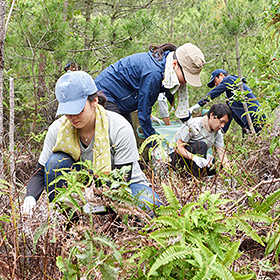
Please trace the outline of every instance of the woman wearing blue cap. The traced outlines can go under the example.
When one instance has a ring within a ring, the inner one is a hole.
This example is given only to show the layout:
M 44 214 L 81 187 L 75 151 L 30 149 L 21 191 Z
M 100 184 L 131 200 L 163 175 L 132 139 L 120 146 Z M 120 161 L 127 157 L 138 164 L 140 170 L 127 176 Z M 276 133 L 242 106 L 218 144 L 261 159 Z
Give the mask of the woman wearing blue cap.
M 245 112 L 244 107 L 242 102 L 234 100 L 234 91 L 239 90 L 239 86 L 237 82 L 238 77 L 233 75 L 228 75 L 228 72 L 222 69 L 217 69 L 211 73 L 210 81 L 207 83 L 208 87 L 213 88 L 210 92 L 195 105 L 190 108 L 191 112 L 195 111 L 209 102 L 209 98 L 214 99 L 220 95 L 225 92 L 228 100 L 228 104 L 232 111 L 232 116 L 235 120 L 242 128 L 243 133 L 247 133 L 250 129 Z M 252 91 L 244 82 L 244 80 L 242 80 L 244 92 L 246 93 L 247 105 L 253 125 L 255 132 L 258 133 L 260 132 L 263 126 L 257 119 L 258 118 L 256 114 L 260 109 L 261 106 L 256 97 L 252 92 Z M 224 132 L 227 132 L 232 119 L 226 124 L 226 125 L 223 129 Z M 261 121 L 264 121 L 265 117 L 263 114 Z
M 54 184 L 50 186 L 50 184 L 55 178 L 61 174 L 57 169 L 66 168 L 80 168 L 73 164 L 79 161 L 91 160 L 93 165 L 93 172 L 100 171 L 108 174 L 112 169 L 124 166 L 131 166 L 131 170 L 127 176 L 127 180 L 133 182 L 129 185 L 133 196 L 143 191 L 139 199 L 146 200 L 152 203 L 155 197 L 156 205 L 160 204 L 158 195 L 151 190 L 147 179 L 141 170 L 138 163 L 139 157 L 135 139 L 131 125 L 120 115 L 114 112 L 107 111 L 98 103 L 105 104 L 106 100 L 105 96 L 98 91 L 93 80 L 90 75 L 82 71 L 70 71 L 65 74 L 57 81 L 55 89 L 56 97 L 59 103 L 56 115 L 64 115 L 52 123 L 48 130 L 34 176 L 28 183 L 26 195 L 22 208 L 22 213 L 32 213 L 33 208 L 45 187 L 50 202 L 55 198 L 55 189 Z M 61 179 L 56 185 L 56 188 L 62 188 L 64 183 Z

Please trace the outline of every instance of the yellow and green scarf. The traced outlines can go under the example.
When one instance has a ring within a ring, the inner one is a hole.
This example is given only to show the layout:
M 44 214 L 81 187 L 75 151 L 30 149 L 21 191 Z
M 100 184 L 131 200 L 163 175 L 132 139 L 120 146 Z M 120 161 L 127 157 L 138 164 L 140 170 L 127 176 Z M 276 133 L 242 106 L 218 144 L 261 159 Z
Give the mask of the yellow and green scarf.
M 95 134 L 93 146 L 93 157 L 92 161 L 94 170 L 99 170 L 103 172 L 108 174 L 111 170 L 111 166 L 110 147 L 108 129 L 109 125 L 105 109 L 99 103 L 96 107 L 96 113 Z M 53 152 L 63 152 L 68 154 L 76 161 L 80 160 L 81 152 L 81 147 L 80 149 L 78 130 L 70 123 L 66 117 L 65 117 L 59 129 L 56 143 L 53 149 Z

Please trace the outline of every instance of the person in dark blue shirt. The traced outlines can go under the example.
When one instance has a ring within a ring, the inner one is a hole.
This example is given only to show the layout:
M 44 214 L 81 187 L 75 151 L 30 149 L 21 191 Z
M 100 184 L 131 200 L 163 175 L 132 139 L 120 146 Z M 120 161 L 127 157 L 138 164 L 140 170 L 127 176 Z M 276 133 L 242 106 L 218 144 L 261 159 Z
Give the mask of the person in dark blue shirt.
M 130 113 L 134 111 L 138 110 L 138 116 L 145 138 L 146 138 L 156 133 L 152 126 L 150 118 L 153 104 L 156 102 L 159 94 L 166 88 L 173 94 L 178 91 L 181 106 L 180 110 L 176 109 L 177 114 L 182 121 L 188 121 L 190 118 L 186 87 L 181 90 L 186 84 L 197 87 L 201 86 L 200 77 L 200 73 L 205 63 L 203 54 L 199 48 L 190 43 L 187 43 L 177 48 L 175 45 L 169 43 L 156 46 L 150 46 L 149 51 L 144 53 L 138 53 L 123 58 L 103 70 L 95 79 L 95 83 L 98 89 L 102 91 L 107 97 L 106 109 L 120 113 L 132 124 Z
M 222 130 L 226 133 L 233 118 L 242 128 L 243 133 L 247 133 L 250 129 L 247 119 L 242 101 L 235 100 L 234 95 L 234 91 L 240 89 L 239 81 L 242 82 L 245 95 L 247 101 L 246 102 L 248 109 L 253 125 L 255 132 L 258 133 L 261 131 L 265 118 L 264 114 L 258 121 L 257 112 L 260 110 L 261 106 L 256 97 L 252 92 L 252 91 L 245 83 L 244 79 L 239 80 L 237 76 L 229 75 L 228 72 L 222 69 L 217 69 L 212 72 L 210 79 L 208 83 L 208 87 L 213 88 L 210 92 L 195 105 L 190 108 L 190 112 L 194 111 L 208 103 L 210 99 L 214 99 L 218 97 L 225 92 L 228 104 L 232 111 L 232 117 L 230 121 L 229 121 Z

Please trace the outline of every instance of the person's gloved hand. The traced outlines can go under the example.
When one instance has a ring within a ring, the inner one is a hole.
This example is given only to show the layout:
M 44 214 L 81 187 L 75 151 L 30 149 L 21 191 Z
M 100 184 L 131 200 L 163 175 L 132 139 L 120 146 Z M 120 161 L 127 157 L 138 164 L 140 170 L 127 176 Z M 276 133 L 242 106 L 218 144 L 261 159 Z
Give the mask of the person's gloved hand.
M 21 207 L 21 213 L 23 214 L 27 214 L 32 215 L 33 211 L 33 209 L 36 205 L 36 199 L 32 196 L 26 196 L 24 200 L 23 205 Z
M 152 115 L 151 116 L 151 121 L 154 121 L 160 124 L 164 124 L 164 121 Z
M 194 113 L 200 109 L 201 107 L 197 102 L 195 105 L 189 108 L 190 113 L 192 114 L 194 111 Z
M 209 163 L 205 158 L 197 156 L 194 156 L 192 159 L 196 164 L 199 168 L 203 168 L 208 166 L 209 168 L 210 164 Z
M 192 117 L 187 121 L 184 123 L 189 127 L 190 131 L 194 133 L 194 135 L 198 135 L 198 134 L 200 130 L 199 124 L 195 122 L 193 118 Z

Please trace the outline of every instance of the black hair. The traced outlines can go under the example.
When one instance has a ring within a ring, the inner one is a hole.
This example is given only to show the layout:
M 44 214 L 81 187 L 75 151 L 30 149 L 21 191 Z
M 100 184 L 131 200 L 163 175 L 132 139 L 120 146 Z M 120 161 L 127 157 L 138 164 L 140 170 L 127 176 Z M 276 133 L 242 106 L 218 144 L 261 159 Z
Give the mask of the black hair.
M 151 44 L 149 45 L 149 49 L 153 54 L 153 56 L 158 58 L 158 60 L 161 60 L 163 57 L 163 53 L 167 51 L 175 51 L 177 48 L 177 46 L 171 43 L 165 43 L 160 45 L 154 46 Z
M 216 103 L 218 104 L 213 104 L 210 109 L 207 113 L 208 118 L 210 118 L 210 114 L 213 113 L 215 117 L 216 115 L 218 118 L 219 119 L 226 115 L 227 115 L 229 120 L 231 119 L 232 113 L 231 109 L 230 108 L 227 104 L 223 103 Z
M 107 99 L 106 97 L 102 91 L 97 91 L 97 92 L 93 94 L 88 96 L 88 100 L 91 102 L 93 102 L 94 101 L 97 96 L 98 98 L 98 104 L 102 105 L 105 109 L 106 101 L 107 103 Z

